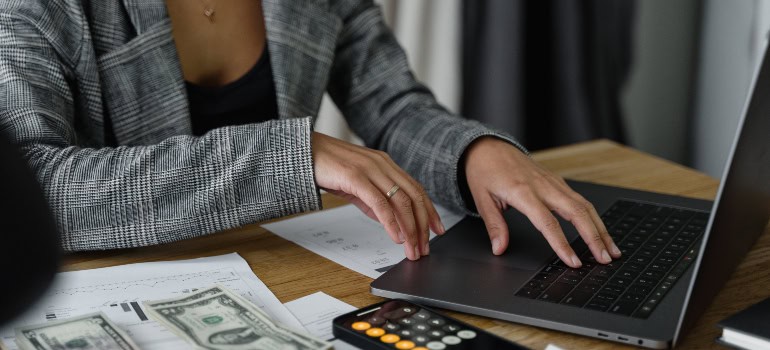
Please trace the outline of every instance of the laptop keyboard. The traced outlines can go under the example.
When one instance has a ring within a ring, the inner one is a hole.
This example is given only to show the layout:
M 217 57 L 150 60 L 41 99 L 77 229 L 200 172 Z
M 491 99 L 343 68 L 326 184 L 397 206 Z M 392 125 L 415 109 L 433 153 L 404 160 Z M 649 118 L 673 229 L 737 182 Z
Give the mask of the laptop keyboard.
M 624 200 L 619 200 L 601 216 L 608 231 L 622 252 L 622 258 L 605 265 L 598 263 L 583 241 L 573 243 L 573 247 L 583 263 L 580 269 L 569 268 L 557 257 L 516 292 L 517 296 L 640 318 L 647 318 L 666 294 L 685 272 L 694 259 L 709 216 L 704 212 Z

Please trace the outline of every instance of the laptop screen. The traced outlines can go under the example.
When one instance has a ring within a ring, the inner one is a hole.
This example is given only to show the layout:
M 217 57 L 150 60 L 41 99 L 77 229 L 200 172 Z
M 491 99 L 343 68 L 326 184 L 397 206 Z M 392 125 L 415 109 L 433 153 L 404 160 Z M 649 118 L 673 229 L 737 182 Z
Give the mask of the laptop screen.
M 701 245 L 701 251 L 695 264 L 696 272 L 693 276 L 678 330 L 674 339 L 675 345 L 683 332 L 691 328 L 725 284 L 735 269 L 765 229 L 770 215 L 770 138 L 768 134 L 770 128 L 770 56 L 765 53 L 753 82 L 744 111 L 721 182 L 704 239 L 707 244 Z

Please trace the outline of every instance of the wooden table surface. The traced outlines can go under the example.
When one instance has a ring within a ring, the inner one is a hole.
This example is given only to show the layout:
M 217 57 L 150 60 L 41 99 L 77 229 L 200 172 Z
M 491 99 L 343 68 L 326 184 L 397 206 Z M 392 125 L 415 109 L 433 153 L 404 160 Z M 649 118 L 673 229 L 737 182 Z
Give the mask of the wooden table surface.
M 123 250 L 79 253 L 66 256 L 62 270 L 69 271 L 141 262 L 195 258 L 237 252 L 247 261 L 255 273 L 283 303 L 320 291 L 358 307 L 362 307 L 383 300 L 368 293 L 371 279 L 339 265 L 266 231 L 257 224 L 204 237 L 158 246 Z M 534 159 L 549 169 L 567 178 L 713 200 L 718 184 L 716 180 L 693 170 L 605 140 L 598 140 L 534 153 Z M 717 348 L 713 341 L 720 334 L 715 324 L 722 319 L 770 296 L 770 241 L 770 234 L 766 231 L 698 322 L 697 326 L 686 335 L 679 347 L 691 349 Z M 550 343 L 566 349 L 597 349 L 622 348 L 622 345 L 580 336 L 464 314 L 449 312 L 452 316 L 534 349 L 542 349 Z M 330 208 L 344 204 L 343 200 L 327 194 L 323 196 L 324 208 Z

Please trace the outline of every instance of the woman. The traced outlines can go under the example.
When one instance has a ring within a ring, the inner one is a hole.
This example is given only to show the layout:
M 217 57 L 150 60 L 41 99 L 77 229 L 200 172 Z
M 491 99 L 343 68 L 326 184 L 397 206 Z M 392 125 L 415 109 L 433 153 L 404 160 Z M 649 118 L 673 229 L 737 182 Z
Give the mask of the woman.
M 621 256 L 592 206 L 557 177 L 534 164 L 514 140 L 477 123 L 450 115 L 410 73 L 404 54 L 383 22 L 378 8 L 369 0 L 283 0 L 6 0 L 0 6 L 0 126 L 22 149 L 41 183 L 58 221 L 65 250 L 109 249 L 157 244 L 188 238 L 254 222 L 320 208 L 319 187 L 343 196 L 383 225 L 394 242 L 403 243 L 407 258 L 416 259 L 429 253 L 428 231 L 445 232 L 430 198 L 457 210 L 477 209 L 488 229 L 494 254 L 502 254 L 508 243 L 508 231 L 500 211 L 510 205 L 527 215 L 566 264 L 577 268 L 581 263 L 568 244 L 552 210 L 575 225 L 598 261 L 606 263 Z M 359 147 L 312 131 L 312 123 L 326 89 L 356 132 L 372 149 Z

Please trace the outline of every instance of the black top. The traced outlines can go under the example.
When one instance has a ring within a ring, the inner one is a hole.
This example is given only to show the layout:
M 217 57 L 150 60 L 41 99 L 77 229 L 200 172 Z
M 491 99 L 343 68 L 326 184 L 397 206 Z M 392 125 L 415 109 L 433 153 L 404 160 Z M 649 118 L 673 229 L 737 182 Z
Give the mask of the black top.
M 187 93 L 192 122 L 193 135 L 200 136 L 213 129 L 225 126 L 262 122 L 278 117 L 276 97 L 268 50 L 266 45 L 261 57 L 251 70 L 235 81 L 224 86 L 218 87 L 205 87 L 186 82 Z

